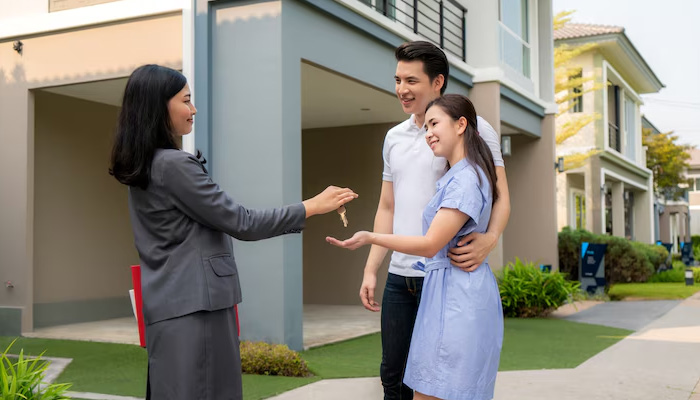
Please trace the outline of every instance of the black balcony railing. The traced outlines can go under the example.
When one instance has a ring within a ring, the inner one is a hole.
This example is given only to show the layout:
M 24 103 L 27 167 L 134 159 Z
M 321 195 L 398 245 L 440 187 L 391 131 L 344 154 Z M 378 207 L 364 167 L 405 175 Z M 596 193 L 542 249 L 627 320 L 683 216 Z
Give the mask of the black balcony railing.
M 455 55 L 466 62 L 466 9 L 454 0 L 358 0 L 373 8 L 378 12 L 410 29 L 415 33 L 438 45 L 444 50 Z

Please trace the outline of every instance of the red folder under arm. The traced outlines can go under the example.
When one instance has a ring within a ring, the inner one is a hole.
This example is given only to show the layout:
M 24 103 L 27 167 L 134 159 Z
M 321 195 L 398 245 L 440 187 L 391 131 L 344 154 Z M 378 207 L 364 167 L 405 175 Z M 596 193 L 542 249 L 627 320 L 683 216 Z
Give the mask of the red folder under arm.
M 141 275 L 140 265 L 132 265 L 131 267 L 133 287 L 134 289 L 134 299 L 136 306 L 136 315 L 138 326 L 139 338 L 141 347 L 146 347 L 145 338 L 145 327 L 142 308 L 143 308 L 142 298 Z M 237 305 L 234 305 L 238 337 L 240 337 L 240 325 Z

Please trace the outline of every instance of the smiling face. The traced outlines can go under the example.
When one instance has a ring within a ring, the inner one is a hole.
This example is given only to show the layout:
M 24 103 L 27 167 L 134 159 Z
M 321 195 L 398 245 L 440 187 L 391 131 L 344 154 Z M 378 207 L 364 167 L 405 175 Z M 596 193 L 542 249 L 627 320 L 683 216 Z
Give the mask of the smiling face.
M 182 90 L 179 92 L 168 101 L 168 109 L 170 120 L 170 126 L 172 130 L 172 134 L 176 137 L 178 137 L 189 134 L 192 130 L 193 124 L 193 118 L 197 111 L 194 105 L 191 101 L 191 94 L 188 83 L 187 85 L 186 83 Z
M 421 126 L 426 107 L 430 101 L 440 96 L 440 91 L 444 78 L 442 75 L 438 75 L 435 79 L 431 80 L 424 70 L 424 66 L 422 61 L 398 61 L 395 75 L 396 87 L 396 93 L 404 112 L 408 114 L 416 114 L 417 125 Z
M 428 109 L 425 116 L 427 131 L 425 136 L 427 142 L 435 156 L 447 158 L 449 160 L 456 159 L 458 160 L 464 157 L 464 135 L 467 125 L 467 120 L 462 116 L 456 121 L 452 118 L 439 106 L 434 105 Z

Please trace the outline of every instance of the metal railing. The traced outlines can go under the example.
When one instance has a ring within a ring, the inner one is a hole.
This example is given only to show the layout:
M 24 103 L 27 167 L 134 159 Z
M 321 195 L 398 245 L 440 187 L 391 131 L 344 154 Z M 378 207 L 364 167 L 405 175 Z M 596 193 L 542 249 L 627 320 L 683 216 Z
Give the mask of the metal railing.
M 466 62 L 466 9 L 454 0 L 358 0 L 387 17 L 403 25 L 437 45 L 447 52 L 452 53 Z

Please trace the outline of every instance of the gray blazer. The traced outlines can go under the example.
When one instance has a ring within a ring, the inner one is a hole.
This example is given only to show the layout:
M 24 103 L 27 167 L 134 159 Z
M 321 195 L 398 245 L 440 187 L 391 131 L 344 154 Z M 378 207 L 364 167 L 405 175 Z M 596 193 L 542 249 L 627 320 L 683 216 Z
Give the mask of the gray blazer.
M 136 247 L 140 257 L 142 277 L 143 310 L 145 322 L 149 324 L 203 310 L 210 311 L 231 307 L 241 301 L 241 290 L 232 245 L 231 238 L 253 241 L 290 233 L 300 233 L 305 224 L 305 208 L 302 203 L 270 210 L 250 210 L 235 202 L 212 181 L 203 165 L 191 154 L 180 150 L 158 149 L 153 159 L 148 189 L 129 187 L 129 209 Z

